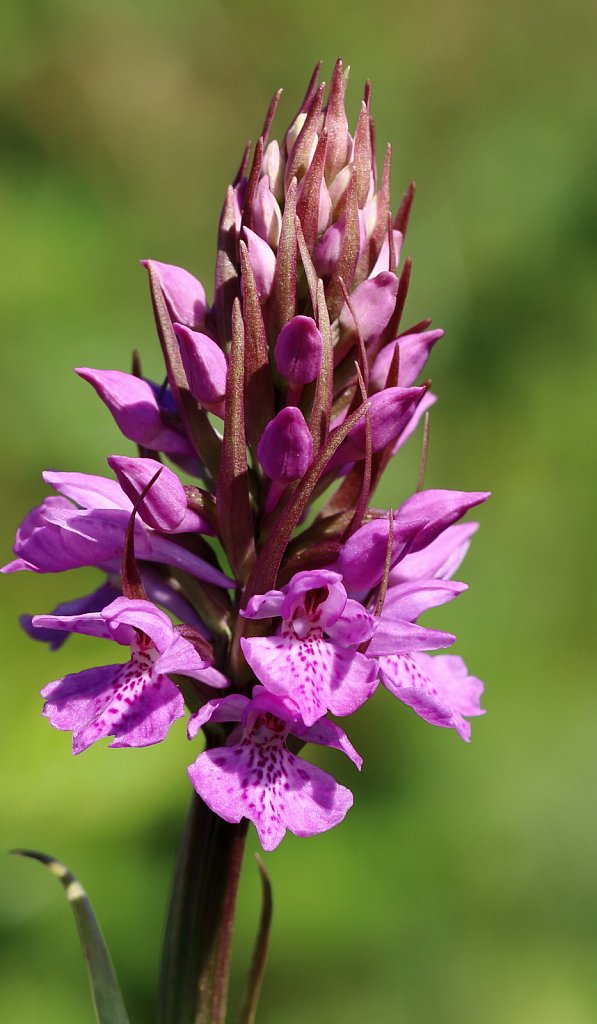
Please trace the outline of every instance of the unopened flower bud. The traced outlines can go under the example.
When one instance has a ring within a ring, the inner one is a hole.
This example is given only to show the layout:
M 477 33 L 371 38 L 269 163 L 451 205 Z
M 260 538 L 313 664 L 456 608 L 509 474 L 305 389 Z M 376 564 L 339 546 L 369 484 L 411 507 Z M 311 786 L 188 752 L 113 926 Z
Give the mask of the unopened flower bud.
M 322 336 L 312 318 L 302 315 L 293 317 L 282 329 L 277 340 L 275 350 L 275 362 L 280 373 L 293 385 L 303 385 L 315 380 L 320 371 L 323 346 Z
M 272 480 L 285 483 L 302 477 L 310 466 L 313 454 L 312 437 L 303 415 L 297 407 L 289 406 L 281 410 L 266 427 L 258 446 L 258 458 L 265 472 Z
M 219 404 L 224 398 L 226 390 L 227 366 L 226 357 L 221 348 L 207 335 L 193 331 L 181 324 L 174 324 L 174 329 L 179 342 L 182 360 L 191 392 L 198 401 L 207 406 Z

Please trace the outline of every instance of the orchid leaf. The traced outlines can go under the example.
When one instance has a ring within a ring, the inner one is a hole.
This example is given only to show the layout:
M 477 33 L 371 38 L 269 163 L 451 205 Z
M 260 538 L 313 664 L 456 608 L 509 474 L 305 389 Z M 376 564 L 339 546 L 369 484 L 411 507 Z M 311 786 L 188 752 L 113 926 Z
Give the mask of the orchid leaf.
M 129 1019 L 114 968 L 104 939 L 90 902 L 84 889 L 68 868 L 49 855 L 37 851 L 17 849 L 11 853 L 39 861 L 61 882 L 72 909 L 87 965 L 93 1000 L 98 1024 L 129 1024 Z

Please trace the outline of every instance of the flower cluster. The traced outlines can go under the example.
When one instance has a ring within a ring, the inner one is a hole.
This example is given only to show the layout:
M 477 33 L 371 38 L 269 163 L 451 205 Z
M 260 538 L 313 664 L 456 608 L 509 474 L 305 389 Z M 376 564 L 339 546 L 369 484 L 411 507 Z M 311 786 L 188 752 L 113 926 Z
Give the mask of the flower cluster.
M 457 522 L 488 494 L 419 489 L 391 512 L 371 506 L 382 473 L 435 401 L 426 383 L 416 383 L 441 330 L 430 330 L 430 321 L 401 327 L 412 265 L 399 259 L 415 188 L 409 187 L 394 218 L 390 208 L 390 148 L 378 176 L 368 85 L 352 135 L 343 105 L 346 76 L 337 62 L 326 99 L 316 69 L 298 113 L 280 142 L 269 138 L 278 98 L 273 101 L 251 159 L 249 147 L 224 203 L 219 227 L 213 304 L 199 281 L 181 267 L 144 260 L 166 372 L 164 385 L 148 381 L 135 357 L 132 372 L 83 368 L 76 372 L 94 388 L 138 454 L 108 458 L 113 477 L 48 471 L 43 478 L 56 492 L 28 515 L 16 534 L 15 559 L 2 571 L 56 572 L 95 565 L 105 577 L 97 591 L 22 622 L 29 634 L 57 648 L 72 631 L 130 646 L 130 660 L 61 677 L 44 688 L 44 713 L 54 727 L 72 732 L 74 754 L 105 736 L 116 746 L 142 746 L 163 740 L 172 722 L 190 710 L 189 739 L 204 729 L 207 746 L 188 770 L 193 786 L 208 806 L 228 822 L 253 821 L 265 850 L 274 849 L 288 829 L 297 835 L 315 835 L 340 822 L 353 802 L 351 792 L 298 754 L 303 744 L 315 743 L 341 750 L 360 768 L 362 760 L 332 716 L 348 717 L 371 698 L 379 684 L 426 721 L 470 738 L 470 717 L 479 715 L 482 686 L 459 657 L 434 653 L 452 646 L 455 636 L 417 623 L 423 613 L 457 597 L 466 587 L 453 579 L 478 524 Z

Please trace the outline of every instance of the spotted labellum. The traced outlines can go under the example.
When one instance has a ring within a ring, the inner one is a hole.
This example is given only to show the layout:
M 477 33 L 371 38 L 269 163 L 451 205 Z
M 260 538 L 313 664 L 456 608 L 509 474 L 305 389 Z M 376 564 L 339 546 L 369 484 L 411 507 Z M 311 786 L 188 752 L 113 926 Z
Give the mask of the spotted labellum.
M 459 520 L 488 497 L 487 493 L 423 488 L 423 471 L 413 494 L 385 511 L 374 503 L 379 481 L 420 425 L 427 446 L 429 411 L 436 400 L 424 375 L 428 358 L 443 331 L 403 322 L 412 262 L 402 256 L 415 190 L 410 184 L 393 214 L 390 193 L 391 148 L 377 165 L 368 83 L 352 129 L 344 107 L 347 74 L 338 60 L 327 91 L 316 68 L 298 112 L 277 138 L 272 134 L 279 94 L 273 99 L 257 142 L 246 154 L 226 194 L 219 222 L 213 289 L 205 288 L 188 269 L 144 259 L 166 382 L 145 379 L 137 356 L 127 370 L 79 368 L 130 444 L 108 458 L 106 476 L 60 471 L 43 473 L 51 491 L 17 529 L 13 560 L 3 570 L 47 573 L 92 566 L 98 570 L 97 588 L 45 614 L 22 617 L 28 634 L 58 649 L 70 632 L 99 636 L 131 652 L 129 660 L 59 678 L 43 688 L 44 714 L 54 728 L 72 733 L 73 754 L 109 737 L 112 747 L 139 747 L 164 741 L 173 722 L 188 714 L 189 777 L 203 824 L 212 837 L 236 835 L 252 821 L 264 851 L 274 850 L 286 833 L 311 837 L 340 823 L 353 803 L 351 790 L 300 754 L 306 744 L 332 747 L 361 769 L 362 761 L 347 737 L 351 716 L 370 701 L 396 700 L 396 729 L 400 729 L 399 709 L 469 740 L 483 688 L 458 655 L 446 654 L 456 636 L 419 623 L 421 615 L 461 595 L 467 585 L 453 580 L 478 524 Z M 183 995 L 167 994 L 163 1021 L 188 1019 L 172 1008 Z M 172 981 L 176 942 L 171 931 L 164 975 Z

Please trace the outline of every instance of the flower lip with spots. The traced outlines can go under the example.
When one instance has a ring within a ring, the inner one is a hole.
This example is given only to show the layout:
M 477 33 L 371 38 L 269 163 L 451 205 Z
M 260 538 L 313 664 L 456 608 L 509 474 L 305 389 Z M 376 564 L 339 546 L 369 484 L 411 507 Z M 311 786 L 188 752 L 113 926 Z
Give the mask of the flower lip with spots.
M 226 686 L 228 681 L 199 656 L 193 645 L 179 634 L 166 614 L 147 601 L 119 597 L 101 611 L 69 616 L 45 615 L 35 616 L 32 621 L 33 628 L 60 630 L 108 639 L 132 648 L 129 662 L 88 669 L 50 682 L 41 693 L 46 700 L 44 714 L 55 728 L 73 732 L 73 753 L 80 753 L 99 738 L 114 736 L 111 746 L 144 746 L 160 742 L 165 736 L 173 722 L 184 714 L 183 696 L 168 675 L 179 673 L 215 686 Z
M 242 638 L 241 645 L 245 658 L 259 680 L 271 693 L 292 698 L 306 725 L 312 725 L 328 711 L 340 716 L 351 714 L 370 697 L 376 686 L 376 669 L 373 662 L 355 650 L 361 643 L 372 638 L 378 622 L 359 602 L 347 597 L 340 574 L 327 570 L 298 572 L 282 590 L 274 590 L 253 597 L 242 614 L 249 619 L 282 617 L 281 631 L 273 636 Z
M 271 851 L 278 845 L 287 829 L 299 836 L 311 836 L 328 830 L 341 821 L 353 803 L 351 792 L 318 767 L 299 758 L 288 750 L 286 741 L 290 733 L 305 741 L 341 749 L 360 769 L 361 759 L 339 727 L 325 719 L 308 728 L 302 720 L 297 707 L 290 699 L 274 695 L 261 686 L 255 686 L 252 699 L 236 694 L 214 699 L 206 704 L 190 719 L 188 731 L 190 739 L 208 722 L 239 722 L 224 746 L 204 751 L 188 769 L 195 790 L 210 808 L 228 822 L 239 822 L 244 816 L 255 824 L 264 850 Z

